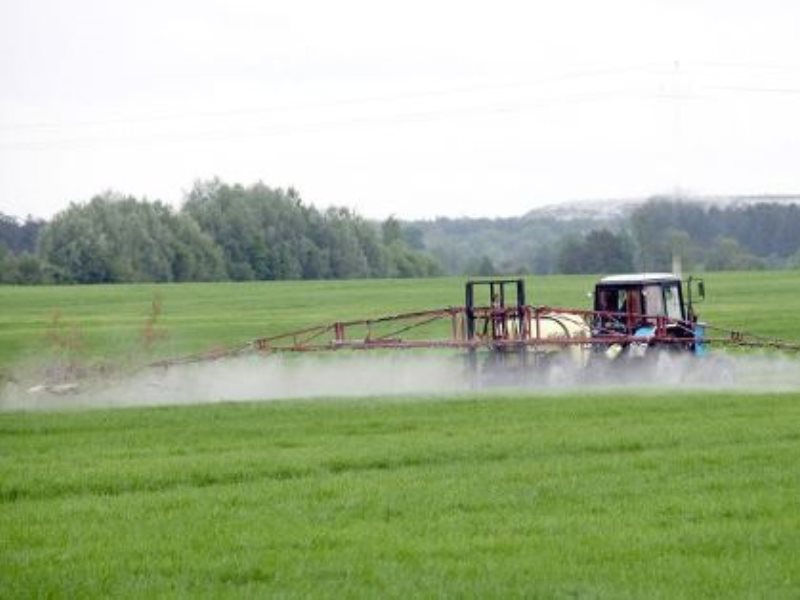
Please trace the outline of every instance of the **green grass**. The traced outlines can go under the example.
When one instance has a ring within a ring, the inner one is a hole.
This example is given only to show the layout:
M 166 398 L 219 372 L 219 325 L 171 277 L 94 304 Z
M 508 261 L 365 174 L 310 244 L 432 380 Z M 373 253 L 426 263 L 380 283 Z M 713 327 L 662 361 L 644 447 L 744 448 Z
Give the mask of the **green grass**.
M 160 595 L 325 597 L 420 596 L 610 598 L 797 597 L 800 591 L 800 514 L 796 490 L 800 489 L 800 394 L 737 396 L 664 394 L 628 397 L 604 396 L 519 397 L 271 403 L 53 414 L 0 414 L 0 588 L 3 596 L 136 597 Z
M 217 596 L 345 597 L 408 596 L 605 598 L 800 597 L 800 469 L 800 393 L 770 394 L 658 393 L 469 396 L 449 398 L 323 400 L 55 413 L 0 413 L 0 597 Z M 73 335 L 70 349 L 89 359 L 183 353 L 243 341 L 314 323 L 462 303 L 462 279 L 417 281 L 309 282 L 25 288 L 0 287 L 0 367 L 66 352 L 52 337 Z M 800 340 L 800 319 L 795 315 L 800 273 L 708 274 L 708 301 L 698 307 L 705 319 L 724 326 Z M 529 278 L 530 301 L 537 304 L 587 306 L 592 277 Z M 142 333 L 155 292 L 164 304 L 158 328 L 166 333 L 149 355 L 142 347 Z
M 769 272 L 717 273 L 707 275 L 708 299 L 697 306 L 703 318 L 714 324 L 731 329 L 739 329 L 749 332 L 800 341 L 800 271 Z
M 283 282 L 47 287 L 0 287 L 0 364 L 51 354 L 57 350 L 48 335 L 56 331 L 77 333 L 79 350 L 85 355 L 97 357 L 142 352 L 142 335 L 155 297 L 161 301 L 162 312 L 156 326 L 166 334 L 157 344 L 156 352 L 165 355 L 198 351 L 221 345 L 234 344 L 262 336 L 336 320 L 382 315 L 387 312 L 463 304 L 463 285 L 460 280 L 436 279 L 407 281 Z M 61 322 L 57 325 L 52 321 L 57 313 Z
M 27 287 L 0 286 L 0 367 L 8 367 L 15 362 L 50 358 L 67 351 L 95 360 L 151 357 L 183 354 L 241 342 L 310 325 L 357 318 L 375 317 L 390 313 L 463 304 L 463 277 L 420 280 L 387 280 L 320 282 L 293 282 Z M 800 271 L 707 274 L 708 300 L 698 307 L 703 318 L 724 327 L 751 330 L 757 333 L 800 340 L 800 320 L 796 311 L 800 294 Z M 585 308 L 591 305 L 586 293 L 591 291 L 595 277 L 589 276 L 527 277 L 529 303 Z M 152 348 L 145 349 L 143 335 L 154 297 L 160 300 L 162 312 L 156 326 L 162 335 Z M 68 340 L 59 344 L 55 337 Z

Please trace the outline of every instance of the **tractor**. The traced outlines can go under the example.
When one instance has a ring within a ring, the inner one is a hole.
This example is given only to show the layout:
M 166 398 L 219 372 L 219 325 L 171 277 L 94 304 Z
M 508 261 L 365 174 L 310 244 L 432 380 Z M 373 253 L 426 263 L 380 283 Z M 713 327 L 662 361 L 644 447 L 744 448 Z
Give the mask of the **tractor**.
M 656 347 L 676 352 L 689 352 L 700 357 L 706 353 L 704 341 L 705 325 L 698 321 L 693 304 L 705 299 L 705 283 L 700 279 L 689 277 L 684 287 L 679 277 L 670 273 L 645 273 L 604 277 L 596 284 L 594 292 L 594 313 L 591 319 L 591 338 L 597 342 L 594 347 L 596 353 L 601 352 L 608 358 L 615 359 L 625 354 L 629 357 L 640 358 L 646 355 L 649 349 Z
M 466 341 L 472 343 L 468 348 L 469 372 L 482 372 L 485 379 L 518 382 L 544 380 L 548 383 L 576 373 L 594 371 L 599 364 L 618 363 L 641 359 L 639 371 L 644 363 L 651 363 L 662 351 L 700 356 L 706 352 L 703 336 L 704 325 L 698 322 L 694 307 L 695 298 L 701 300 L 706 296 L 703 280 L 688 278 L 685 288 L 677 275 L 662 273 L 617 275 L 603 278 L 595 285 L 593 310 L 569 309 L 527 305 L 524 279 L 493 279 L 467 282 L 465 298 Z M 475 301 L 480 288 L 488 292 L 488 302 L 480 304 Z M 481 362 L 477 359 L 479 352 L 486 356 Z
M 162 366 L 215 359 L 251 352 L 263 353 L 386 350 L 447 350 L 465 353 L 469 372 L 476 373 L 479 381 L 525 382 L 550 381 L 563 373 L 593 373 L 610 364 L 614 373 L 646 372 L 646 367 L 665 356 L 705 357 L 709 346 L 767 348 L 784 351 L 799 351 L 800 347 L 796 342 L 771 339 L 710 326 L 698 320 L 694 305 L 705 299 L 705 285 L 702 279 L 690 277 L 685 281 L 672 273 L 639 273 L 603 277 L 595 284 L 592 308 L 564 308 L 530 304 L 524 280 L 520 278 L 471 280 L 465 283 L 465 304 L 384 316 L 323 324 L 268 337 L 261 337 L 232 348 L 160 361 L 150 366 Z
M 785 352 L 800 352 L 800 344 L 715 327 L 699 321 L 693 305 L 705 299 L 704 281 L 690 276 L 684 283 L 679 276 L 667 272 L 603 276 L 594 287 L 592 308 L 568 308 L 529 304 L 529 295 L 522 278 L 472 280 L 466 282 L 464 304 L 311 326 L 267 337 L 259 337 L 234 346 L 148 363 L 145 368 L 166 368 L 251 354 L 362 351 L 450 352 L 456 358 L 466 356 L 466 377 L 479 387 L 495 383 L 515 385 L 596 382 L 656 381 L 681 380 L 680 366 L 697 359 L 704 359 L 702 374 L 703 382 L 712 381 L 711 372 L 726 382 L 732 370 L 723 354 L 705 359 L 710 347 L 767 349 Z M 30 389 L 58 393 L 76 390 L 76 382 L 54 381 Z

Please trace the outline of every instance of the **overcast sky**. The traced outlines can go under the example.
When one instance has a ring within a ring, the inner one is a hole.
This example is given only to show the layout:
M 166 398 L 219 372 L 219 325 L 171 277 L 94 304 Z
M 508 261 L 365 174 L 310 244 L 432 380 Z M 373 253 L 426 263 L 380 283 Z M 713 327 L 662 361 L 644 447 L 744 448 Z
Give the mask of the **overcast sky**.
M 509 216 L 546 204 L 602 198 L 633 198 L 679 190 L 697 194 L 800 193 L 800 3 L 792 1 L 652 1 L 404 2 L 193 0 L 0 0 L 0 212 L 49 217 L 69 204 L 108 189 L 179 205 L 194 181 L 218 176 L 227 182 L 297 188 L 306 201 L 320 207 L 343 204 L 368 217 Z

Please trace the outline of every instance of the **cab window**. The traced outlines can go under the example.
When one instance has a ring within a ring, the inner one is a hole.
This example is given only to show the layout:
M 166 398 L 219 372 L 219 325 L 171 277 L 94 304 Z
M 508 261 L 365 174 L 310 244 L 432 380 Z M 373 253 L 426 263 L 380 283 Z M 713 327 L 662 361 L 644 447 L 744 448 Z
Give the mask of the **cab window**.
M 645 287 L 644 291 L 645 299 L 645 311 L 647 315 L 656 316 L 665 316 L 665 310 L 664 299 L 661 286 L 657 285 L 650 285 Z
M 680 291 L 677 284 L 678 283 L 664 286 L 664 301 L 666 309 L 666 316 L 671 319 L 680 320 L 684 319 L 680 299 Z
M 597 297 L 596 310 L 611 312 L 620 312 L 620 296 L 617 289 L 609 288 L 601 288 L 598 290 Z

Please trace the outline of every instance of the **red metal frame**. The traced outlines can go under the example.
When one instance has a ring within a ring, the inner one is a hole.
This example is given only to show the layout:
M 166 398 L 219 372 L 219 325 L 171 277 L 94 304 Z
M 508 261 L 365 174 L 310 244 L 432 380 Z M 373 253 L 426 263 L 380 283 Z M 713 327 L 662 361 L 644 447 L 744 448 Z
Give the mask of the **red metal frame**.
M 221 358 L 252 352 L 318 352 L 340 350 L 412 349 L 495 350 L 499 351 L 525 349 L 529 352 L 552 352 L 554 348 L 576 346 L 587 347 L 638 344 L 686 347 L 694 343 L 694 323 L 658 315 L 641 315 L 640 319 L 654 327 L 653 335 L 639 336 L 609 331 L 582 337 L 557 336 L 542 336 L 542 320 L 553 317 L 578 319 L 591 330 L 593 325 L 605 320 L 616 321 L 624 331 L 632 331 L 629 314 L 556 307 L 523 305 L 503 308 L 483 306 L 473 308 L 476 319 L 489 323 L 518 319 L 520 309 L 526 317 L 521 321 L 526 324 L 515 338 L 496 335 L 497 328 L 491 327 L 492 335 L 476 335 L 470 340 L 466 334 L 466 307 L 453 307 L 388 315 L 376 318 L 341 321 L 255 339 L 240 346 L 156 362 L 150 366 L 166 366 Z M 703 337 L 702 344 L 754 348 L 767 348 L 785 351 L 800 351 L 800 344 L 757 336 L 706 325 L 707 330 L 718 332 L 717 336 Z M 403 339 L 398 336 L 430 324 L 450 320 L 450 338 L 435 338 Z M 382 333 L 376 333 L 376 327 L 397 325 Z M 355 330 L 362 334 L 358 338 L 348 336 Z M 671 335 L 669 331 L 682 331 L 682 335 Z
M 373 319 L 342 321 L 273 336 L 258 338 L 251 343 L 258 349 L 264 351 L 303 352 L 340 349 L 409 348 L 502 348 L 626 344 L 634 343 L 685 344 L 693 342 L 691 323 L 660 316 L 643 315 L 641 319 L 655 324 L 654 335 L 640 336 L 609 332 L 596 337 L 542 336 L 542 319 L 573 317 L 589 327 L 599 319 L 617 320 L 624 325 L 627 314 L 576 309 L 526 305 L 522 308 L 526 316 L 522 322 L 526 324 L 515 338 L 511 338 L 505 330 L 501 336 L 497 335 L 497 329 L 492 328 L 493 335 L 477 335 L 471 339 L 467 338 L 464 325 L 465 307 L 455 307 L 391 315 Z M 450 318 L 450 339 L 402 339 L 394 336 L 433 322 Z M 519 317 L 518 307 L 502 308 L 484 306 L 473 309 L 477 319 L 489 323 L 500 322 L 507 323 Z M 401 325 L 391 332 L 374 338 L 371 334 L 373 325 L 393 322 Z M 347 337 L 348 330 L 356 327 L 365 328 L 369 335 L 358 338 Z M 668 334 L 668 327 L 684 330 L 686 337 L 676 337 Z

